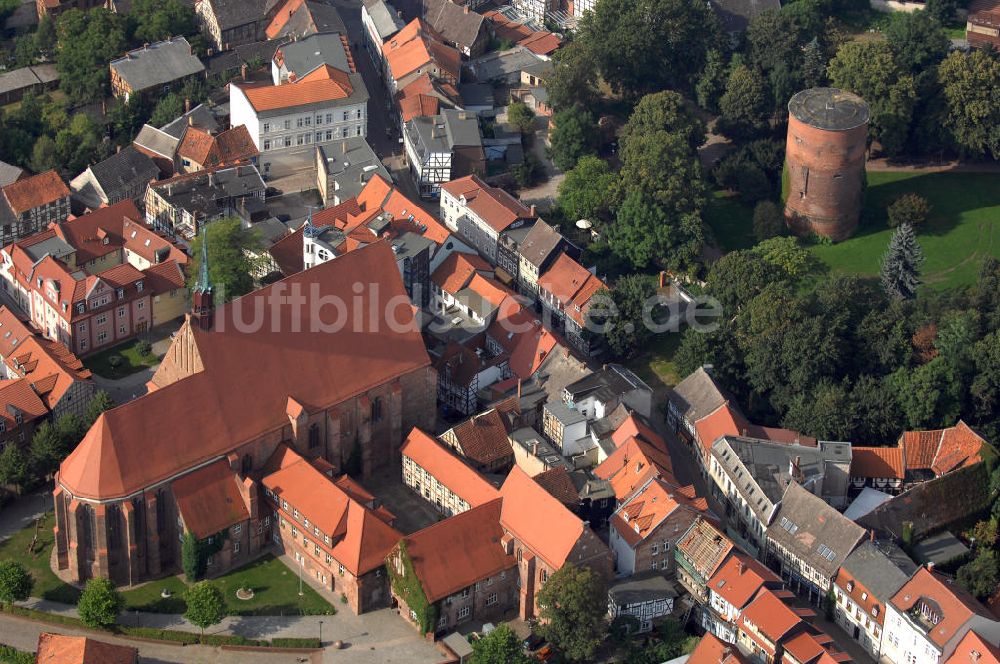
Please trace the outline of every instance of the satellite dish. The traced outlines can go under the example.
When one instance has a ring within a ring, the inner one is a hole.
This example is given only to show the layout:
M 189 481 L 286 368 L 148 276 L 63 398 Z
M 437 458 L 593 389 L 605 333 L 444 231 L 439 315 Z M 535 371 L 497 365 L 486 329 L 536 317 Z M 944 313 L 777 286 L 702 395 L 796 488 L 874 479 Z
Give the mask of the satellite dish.
M 592 222 L 586 219 L 581 219 L 576 222 L 576 227 L 580 229 L 587 230 L 592 228 L 593 226 Z

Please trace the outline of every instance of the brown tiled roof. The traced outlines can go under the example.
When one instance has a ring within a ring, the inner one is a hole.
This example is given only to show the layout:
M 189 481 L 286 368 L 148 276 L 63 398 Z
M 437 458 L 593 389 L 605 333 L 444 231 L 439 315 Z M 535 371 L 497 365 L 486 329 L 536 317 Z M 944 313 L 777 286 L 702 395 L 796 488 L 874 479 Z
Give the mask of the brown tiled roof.
M 901 438 L 901 443 L 905 456 L 905 467 L 911 470 L 930 469 L 933 464 L 935 454 L 940 442 L 942 430 L 934 430 L 930 431 L 910 431 L 904 432 Z
M 459 252 L 453 252 L 435 269 L 431 276 L 433 283 L 447 293 L 454 294 L 466 287 L 474 274 L 478 271 L 493 273 L 493 268 L 477 254 L 471 254 Z
M 560 37 L 548 31 L 536 31 L 516 43 L 539 55 L 549 55 L 557 50 L 561 45 L 562 41 Z
M 506 554 L 500 540 L 504 534 L 500 524 L 501 500 L 495 499 L 446 519 L 406 537 L 404 541 L 416 575 L 428 599 L 432 604 L 480 581 L 516 567 L 515 557 Z
M 734 551 L 730 557 L 725 560 L 723 564 L 709 580 L 709 588 L 737 609 L 745 607 L 763 586 L 767 585 L 778 588 L 782 582 L 773 572 L 751 557 L 739 551 Z
M 173 481 L 171 486 L 177 506 L 186 528 L 198 539 L 203 539 L 215 534 L 224 529 L 250 519 L 250 514 L 238 488 L 239 477 L 230 467 L 226 460 L 221 459 Z
M 281 445 L 275 453 L 276 459 L 271 462 L 279 468 L 262 479 L 262 484 L 276 495 L 282 506 L 284 501 L 289 502 L 289 518 L 293 507 L 324 535 L 331 537 L 328 545 L 322 537 L 315 537 L 311 528 L 303 532 L 317 545 L 328 552 L 355 576 L 363 575 L 383 565 L 386 557 L 402 536 L 376 513 L 354 498 L 337 482 L 328 477 L 289 447 Z
M 145 269 L 142 273 L 145 275 L 148 287 L 154 294 L 160 294 L 169 292 L 185 286 L 185 277 L 180 267 L 176 261 L 171 260 L 164 263 L 153 265 Z
M 476 506 L 495 499 L 498 494 L 497 489 L 487 482 L 481 475 L 455 455 L 445 446 L 418 428 L 413 428 L 401 449 L 402 456 L 410 458 L 450 490 L 471 506 Z
M 982 460 L 981 451 L 986 441 L 961 420 L 955 426 L 944 430 L 942 434 L 941 442 L 932 466 L 934 473 L 939 476 L 957 469 L 977 463 Z
M 312 103 L 349 98 L 353 92 L 353 87 L 346 73 L 324 65 L 299 80 L 278 86 L 269 84 L 261 85 L 252 84 L 236 85 L 243 93 L 257 112 L 298 106 Z
M 441 188 L 457 198 L 464 196 L 466 200 L 466 206 L 498 233 L 504 231 L 517 221 L 531 218 L 531 210 L 500 187 L 492 187 L 474 174 L 443 184 Z
M 584 317 L 588 310 L 591 297 L 598 291 L 606 287 L 604 283 L 567 254 L 562 253 L 538 281 L 539 288 L 552 294 L 563 306 L 566 314 L 580 325 L 584 324 Z
M 904 479 L 905 471 L 902 448 L 896 447 L 888 448 L 884 447 L 852 447 L 852 455 L 850 473 L 851 477 L 878 478 L 889 478 Z
M 674 486 L 658 478 L 653 479 L 633 493 L 618 509 L 609 520 L 609 525 L 617 531 L 629 546 L 633 547 L 654 533 L 664 519 L 678 510 L 687 510 L 693 515 L 698 512 L 707 512 L 708 508 L 707 502 L 702 498 L 693 497 L 693 490 L 681 491 Z
M 552 496 L 571 509 L 579 505 L 580 499 L 578 491 L 565 467 L 558 466 L 534 476 L 534 480 L 539 484 Z
M 20 215 L 26 211 L 70 196 L 70 190 L 54 169 L 40 174 L 24 178 L 2 188 L 3 194 L 15 215 Z
M 957 646 L 955 650 L 945 664 L 1000 664 L 1000 646 L 989 642 L 974 631 L 970 629 Z
M 409 308 L 391 308 L 390 302 L 408 301 L 393 253 L 387 242 L 378 242 L 283 280 L 279 288 L 300 288 L 311 297 L 338 298 L 347 304 L 347 321 L 332 347 L 329 335 L 306 332 L 315 324 L 332 322 L 330 308 L 303 307 L 301 312 L 285 306 L 272 308 L 271 285 L 217 308 L 213 330 L 204 331 L 195 326 L 187 327 L 203 370 L 171 383 L 159 371 L 152 381 L 160 388 L 102 415 L 60 468 L 59 483 L 75 496 L 107 499 L 126 495 L 226 453 L 265 432 L 288 424 L 286 407 L 289 395 L 306 395 L 315 409 L 326 408 L 353 398 L 408 373 L 431 367 L 420 332 L 408 325 Z M 368 320 L 368 306 L 392 312 L 403 327 L 380 325 L 372 330 Z M 366 275 L 366 310 L 354 310 L 353 275 Z M 256 310 L 277 324 L 251 333 L 233 321 L 253 321 Z M 160 370 L 169 370 L 172 356 L 169 352 Z
M 557 569 L 563 565 L 584 533 L 586 525 L 574 514 L 516 465 L 509 474 L 500 491 L 503 501 L 501 513 L 501 525 L 513 534 L 552 568 Z
M 271 256 L 275 261 L 281 273 L 286 277 L 302 272 L 304 268 L 303 253 L 303 231 L 301 228 L 276 241 L 268 250 Z
M 925 600 L 933 602 L 941 619 L 926 635 L 935 643 L 942 647 L 976 615 L 992 619 L 987 609 L 953 581 L 922 566 L 896 594 L 890 602 L 900 612 L 907 613 L 920 602 Z
M 47 415 L 48 410 L 33 388 L 30 380 L 23 378 L 10 380 L 0 380 L 0 417 L 6 424 L 7 430 L 11 430 L 18 425 L 14 414 L 20 414 L 25 424 Z
M 503 348 L 508 357 L 508 365 L 515 379 L 527 379 L 537 371 L 543 362 L 559 346 L 556 337 L 542 325 L 536 314 L 528 308 L 521 306 L 516 297 L 509 297 L 504 299 L 497 311 L 495 320 L 488 329 L 487 334 Z
M 437 98 L 422 94 L 411 95 L 399 101 L 399 105 L 402 122 L 407 122 L 416 117 L 431 117 L 438 114 L 440 107 L 440 102 Z
M 81 636 L 73 636 L 43 632 L 39 634 L 36 660 L 37 664 L 135 664 L 138 660 L 138 650 L 133 647 L 116 645 Z
M 218 148 L 219 160 L 220 164 L 230 164 L 250 159 L 259 155 L 259 151 L 255 145 L 246 125 L 239 125 L 219 133 L 215 138 Z
M 513 455 L 513 449 L 508 437 L 508 428 L 500 413 L 494 409 L 490 409 L 458 424 L 451 431 L 457 441 L 458 447 L 464 456 L 480 464 L 489 465 L 499 460 Z
M 213 152 L 217 150 L 215 140 L 209 132 L 194 126 L 187 126 L 177 150 L 179 156 L 190 160 L 196 164 L 205 165 L 209 163 Z
M 701 639 L 696 647 L 687 660 L 687 664 L 747 664 L 747 660 L 743 658 L 739 651 L 734 645 L 725 643 L 714 636 L 711 632 L 707 632 Z

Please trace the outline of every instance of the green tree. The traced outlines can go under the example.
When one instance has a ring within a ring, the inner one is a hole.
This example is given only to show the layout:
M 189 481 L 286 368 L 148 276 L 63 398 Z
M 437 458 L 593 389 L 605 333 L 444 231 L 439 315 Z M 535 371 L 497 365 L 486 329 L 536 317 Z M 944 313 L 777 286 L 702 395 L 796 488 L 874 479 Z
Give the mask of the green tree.
M 595 154 L 597 150 L 597 138 L 598 128 L 591 113 L 578 106 L 555 113 L 552 119 L 553 128 L 550 139 L 551 144 L 550 155 L 554 163 L 560 170 L 565 171 L 571 170 L 582 156 Z
M 609 241 L 615 254 L 629 261 L 637 271 L 652 265 L 681 270 L 691 269 L 699 263 L 703 241 L 703 225 L 700 215 L 696 212 L 678 214 L 665 208 L 649 195 L 640 190 L 635 190 L 628 193 L 618 211 L 616 221 L 609 231 Z
M 23 452 L 17 444 L 10 443 L 5 445 L 0 453 L 0 486 L 13 486 L 20 490 L 28 481 L 30 477 L 28 462 Z
M 508 121 L 518 129 L 522 134 L 529 135 L 534 133 L 536 120 L 534 112 L 522 101 L 512 101 L 508 107 Z
M 950 49 L 950 41 L 942 28 L 941 23 L 925 10 L 913 12 L 895 12 L 890 15 L 890 20 L 883 32 L 889 45 L 896 57 L 896 62 L 906 71 L 917 74 L 942 61 Z
M 60 14 L 56 22 L 57 45 L 56 52 L 56 62 L 60 75 L 60 87 L 71 99 L 83 101 L 94 101 L 106 96 L 109 86 L 109 72 L 108 63 L 127 49 L 124 17 L 103 8 L 96 8 L 85 12 L 73 8 Z
M 132 8 L 128 16 L 132 23 L 133 43 L 153 42 L 165 39 L 177 35 L 191 35 L 197 32 L 194 9 L 179 0 L 133 0 Z
M 124 600 L 109 579 L 94 578 L 88 580 L 78 601 L 77 608 L 80 617 L 84 624 L 92 628 L 108 629 L 115 625 L 119 614 L 124 607 Z
M 617 92 L 629 99 L 637 99 L 645 94 L 667 88 L 685 91 L 690 91 L 706 63 L 709 50 L 722 48 L 724 42 L 719 24 L 711 8 L 706 4 L 689 0 L 602 0 L 591 12 L 585 13 L 579 27 L 576 42 L 584 42 L 592 52 L 602 78 Z
M 609 221 L 611 217 L 611 210 L 617 177 L 606 161 L 596 156 L 588 155 L 579 159 L 574 167 L 565 173 L 565 177 L 558 187 L 558 204 L 569 220 L 587 219 L 597 224 Z
M 870 108 L 870 130 L 874 138 L 879 141 L 886 152 L 891 155 L 899 154 L 905 147 L 917 101 L 916 81 L 897 63 L 894 51 L 888 43 L 880 41 L 851 41 L 841 46 L 829 66 L 829 77 L 834 86 L 857 94 L 866 100 Z
M 14 39 L 13 66 L 17 68 L 28 66 L 36 63 L 39 59 L 40 53 L 34 35 L 20 35 Z
M 923 252 L 917 241 L 913 228 L 908 224 L 904 223 L 897 227 L 891 238 L 888 250 L 882 260 L 881 275 L 881 280 L 884 291 L 891 297 L 899 299 L 909 299 L 913 298 L 920 283 L 919 276 L 920 267 L 923 261 Z
M 787 277 L 778 266 L 763 260 L 755 253 L 746 250 L 731 252 L 723 256 L 711 266 L 706 279 L 706 290 L 721 303 L 726 318 L 732 317 L 763 292 L 764 288 L 770 284 L 786 282 Z
M 812 269 L 814 261 L 813 254 L 801 246 L 795 237 L 774 237 L 760 242 L 752 249 L 752 253 L 759 257 L 765 262 L 778 268 L 793 281 L 797 281 Z
M 946 111 L 943 124 L 950 131 L 956 145 L 964 155 L 980 158 L 988 155 L 995 159 L 1000 159 L 1000 61 L 995 53 L 980 48 L 967 53 L 953 52 L 939 66 L 939 79 L 945 101 Z
M 899 197 L 887 207 L 888 227 L 895 228 L 904 223 L 916 228 L 923 224 L 927 219 L 931 211 L 931 207 L 927 199 L 917 194 L 908 193 Z
M 184 597 L 187 608 L 184 614 L 185 618 L 201 629 L 203 635 L 206 628 L 219 623 L 226 614 L 224 597 L 219 589 L 213 584 L 207 581 L 201 581 L 188 588 L 185 592 Z
M 100 414 L 114 407 L 115 403 L 107 392 L 103 390 L 98 390 L 87 404 L 83 419 L 83 426 L 88 428 L 96 421 Z
M 926 10 L 932 17 L 945 26 L 952 24 L 956 19 L 958 4 L 957 0 L 928 0 L 926 4 Z
M 254 289 L 254 280 L 251 274 L 252 264 L 247 252 L 259 252 L 262 246 L 259 233 L 250 229 L 243 229 L 240 218 L 227 218 L 209 224 L 206 230 L 208 238 L 209 282 L 217 289 L 215 294 L 216 304 L 221 303 L 223 294 L 226 301 L 250 292 Z M 192 243 L 192 258 L 189 273 L 189 288 L 194 288 L 199 277 L 203 237 L 203 232 Z
M 705 142 L 706 130 L 704 123 L 697 117 L 680 94 L 669 89 L 656 93 L 645 95 L 635 107 L 621 131 L 621 140 L 623 145 L 632 140 L 645 140 L 647 136 L 661 130 L 678 135 L 688 142 L 693 152 Z
M 61 163 L 61 159 L 55 141 L 47 135 L 42 135 L 35 143 L 32 149 L 31 158 L 31 168 L 37 172 L 42 172 L 59 167 Z
M 182 570 L 188 582 L 193 582 L 200 578 L 204 572 L 204 564 L 199 541 L 190 531 L 185 531 L 182 540 L 181 545 Z
M 543 175 L 543 166 L 540 160 L 531 152 L 526 152 L 521 163 L 516 165 L 511 169 L 511 173 L 518 185 L 523 188 L 534 186 Z
M 606 320 L 597 320 L 596 322 L 609 324 L 604 336 L 613 355 L 620 359 L 629 359 L 642 350 L 654 334 L 645 323 L 643 316 L 643 308 L 656 294 L 656 281 L 653 276 L 642 274 L 631 274 L 618 279 L 611 290 L 604 289 L 595 294 L 596 302 L 608 303 L 615 313 Z M 654 315 L 651 310 L 648 315 Z
M 767 129 L 769 112 L 772 107 L 767 95 L 765 82 L 759 72 L 744 65 L 740 65 L 732 70 L 726 84 L 726 89 L 720 100 L 720 129 L 728 136 L 738 139 L 745 139 L 758 135 Z
M 541 622 L 539 632 L 570 662 L 590 661 L 606 634 L 605 617 L 607 613 L 607 589 L 604 580 L 591 569 L 568 563 L 552 574 L 538 592 Z
M 799 394 L 794 397 L 782 422 L 782 426 L 827 440 L 849 440 L 855 429 L 855 424 L 849 390 L 843 385 L 827 380 L 823 380 L 807 393 Z
M 728 74 L 726 63 L 722 52 L 717 49 L 711 49 L 706 56 L 706 62 L 695 86 L 695 94 L 698 105 L 709 112 L 718 114 L 719 110 L 719 101 L 725 90 Z
M 765 240 L 779 236 L 783 234 L 785 230 L 785 219 L 782 211 L 775 202 L 768 200 L 764 200 L 757 203 L 754 209 L 753 220 L 753 230 L 755 238 L 759 241 Z
M 56 48 L 57 40 L 55 25 L 50 15 L 46 13 L 39 21 L 34 37 L 36 49 L 42 54 L 48 56 L 54 53 Z
M 803 49 L 803 81 L 805 86 L 809 88 L 816 87 L 823 87 L 827 82 L 827 74 L 828 58 L 825 51 L 819 41 L 815 36 Z
M 37 428 L 32 438 L 30 449 L 30 464 L 35 474 L 44 477 L 55 471 L 67 453 L 62 436 L 47 420 Z
M 546 88 L 552 108 L 559 112 L 576 106 L 593 109 L 598 100 L 596 63 L 585 42 L 577 39 L 559 49 L 552 57 L 553 68 L 546 83 Z
M 169 93 L 158 100 L 151 113 L 148 123 L 155 127 L 161 127 L 169 123 L 180 116 L 184 111 L 184 98 L 175 93 Z
M 2 560 L 0 564 L 0 602 L 8 606 L 15 602 L 25 601 L 29 598 L 34 582 L 32 577 L 22 563 L 11 560 Z
M 660 130 L 646 135 L 644 140 L 628 141 L 621 152 L 622 166 L 620 173 L 620 198 L 624 199 L 624 194 L 638 190 L 672 213 L 683 214 L 700 212 L 705 200 L 705 187 L 701 175 L 700 163 L 683 135 Z
M 488 634 L 472 643 L 473 652 L 470 660 L 472 664 L 528 664 L 532 661 L 523 651 L 521 640 L 509 626 L 502 624 Z
M 984 600 L 991 596 L 1000 584 L 1000 559 L 998 559 L 997 552 L 992 550 L 980 550 L 976 557 L 970 562 L 962 566 L 957 573 L 957 580 L 965 589 L 978 598 Z

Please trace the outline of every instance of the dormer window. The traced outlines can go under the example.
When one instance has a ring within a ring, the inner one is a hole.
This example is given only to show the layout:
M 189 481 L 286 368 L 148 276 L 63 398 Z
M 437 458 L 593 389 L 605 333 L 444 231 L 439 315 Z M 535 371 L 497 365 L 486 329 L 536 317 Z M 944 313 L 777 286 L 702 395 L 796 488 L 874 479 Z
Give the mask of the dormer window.
M 143 290 L 143 283 L 142 281 L 138 281 L 135 283 L 137 292 L 142 292 Z
M 102 240 L 102 244 L 104 245 L 108 245 L 109 243 L 109 237 L 105 236 Z
M 853 581 L 849 581 L 846 587 L 848 592 L 852 592 L 854 588 L 854 583 Z
M 117 299 L 123 299 L 125 294 L 124 288 L 118 288 L 116 292 L 117 295 Z
M 77 314 L 81 314 L 85 313 L 85 304 L 83 303 L 78 303 L 76 306 L 76 312 Z
M 877 617 L 879 614 L 879 607 L 877 606 L 873 606 L 871 610 L 871 612 L 872 616 Z

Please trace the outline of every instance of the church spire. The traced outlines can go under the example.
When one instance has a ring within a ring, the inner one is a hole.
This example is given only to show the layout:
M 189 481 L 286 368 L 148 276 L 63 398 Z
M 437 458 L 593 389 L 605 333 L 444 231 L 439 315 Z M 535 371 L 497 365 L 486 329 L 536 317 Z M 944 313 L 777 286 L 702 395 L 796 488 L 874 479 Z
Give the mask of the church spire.
M 199 268 L 199 276 L 192 294 L 192 317 L 201 329 L 207 331 L 211 329 L 214 312 L 213 292 L 209 277 L 208 258 L 208 240 L 207 229 L 203 227 L 201 235 L 202 242 L 201 251 L 201 258 Z

